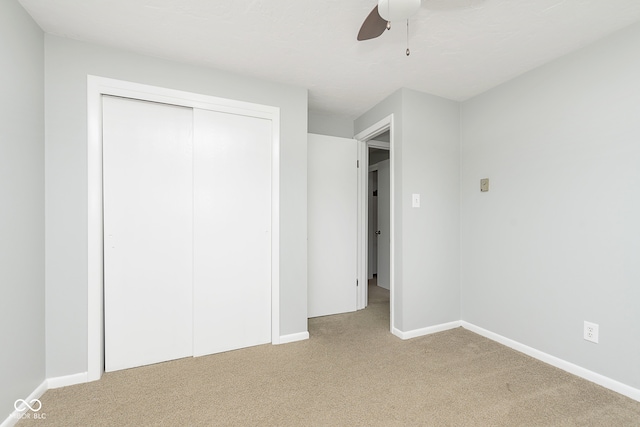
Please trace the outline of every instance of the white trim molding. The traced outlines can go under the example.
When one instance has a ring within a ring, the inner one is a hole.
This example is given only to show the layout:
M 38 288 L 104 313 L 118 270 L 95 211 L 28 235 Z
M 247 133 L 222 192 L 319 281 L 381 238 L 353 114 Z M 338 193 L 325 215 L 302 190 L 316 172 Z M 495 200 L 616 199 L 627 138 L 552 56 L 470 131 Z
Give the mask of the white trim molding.
M 13 427 L 19 422 L 24 409 L 25 404 L 23 403 L 17 406 L 23 410 L 19 411 L 16 408 L 0 425 L 0 427 Z M 39 399 L 48 389 L 48 382 L 49 381 L 45 380 L 27 397 L 23 399 L 26 402 L 30 402 L 35 399 Z
M 307 331 L 303 332 L 285 335 L 280 336 L 280 340 L 279 344 L 285 344 L 299 341 L 308 340 L 309 338 L 309 333 L 310 332 Z
M 390 114 L 372 125 L 368 127 L 354 136 L 354 139 L 361 141 L 368 141 L 372 140 L 376 137 L 390 129 L 390 127 L 393 123 L 394 114 Z M 373 146 L 388 146 L 389 149 L 391 149 L 392 142 L 385 142 L 375 141 Z
M 412 330 L 404 332 L 399 330 L 395 328 L 391 331 L 394 335 L 404 340 L 432 334 L 448 330 L 457 328 L 461 326 L 461 321 L 453 321 L 428 327 Z
M 88 382 L 88 373 L 86 372 L 81 373 L 51 378 L 47 379 L 48 389 L 55 389 L 59 388 Z
M 390 142 L 384 142 L 372 140 L 367 140 L 369 148 L 376 148 L 380 149 L 389 150 L 391 149 L 391 145 Z
M 520 352 L 553 366 L 594 383 L 638 401 L 640 401 L 640 390 L 610 378 L 541 351 L 500 335 L 487 330 L 465 321 L 461 321 L 461 326 L 466 329 Z
M 86 372 L 64 376 L 49 378 L 44 380 L 28 397 L 24 398 L 24 401 L 29 402 L 35 399 L 39 399 L 45 392 L 49 390 L 88 382 L 88 373 Z M 23 412 L 16 409 L 0 424 L 0 427 L 14 427 L 18 422 Z M 46 414 L 46 408 L 43 408 L 37 413 L 42 414 Z M 24 403 L 18 406 L 24 409 Z
M 280 344 L 280 217 L 279 213 L 280 199 L 280 108 L 245 102 L 107 78 L 88 75 L 87 80 L 87 101 L 88 137 L 87 155 L 88 229 L 88 301 L 87 320 L 88 324 L 87 381 L 94 381 L 101 378 L 104 365 L 103 308 L 103 218 L 102 169 L 103 165 L 102 152 L 102 95 L 109 95 L 222 112 L 272 120 L 272 147 L 271 184 L 272 188 L 271 213 L 272 241 L 271 245 L 272 325 L 271 335 L 273 344 Z M 56 380 L 54 384 L 63 383 Z

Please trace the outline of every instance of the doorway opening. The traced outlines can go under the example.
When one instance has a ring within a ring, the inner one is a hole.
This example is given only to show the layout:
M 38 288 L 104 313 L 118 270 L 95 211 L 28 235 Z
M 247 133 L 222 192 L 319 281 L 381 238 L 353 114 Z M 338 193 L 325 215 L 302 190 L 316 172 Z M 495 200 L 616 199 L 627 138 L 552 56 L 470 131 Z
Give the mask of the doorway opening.
M 367 249 L 368 259 L 367 278 L 369 283 L 389 291 L 389 213 L 390 202 L 389 195 L 389 177 L 389 150 L 385 148 L 377 148 L 369 146 L 368 151 L 369 160 L 367 197 L 368 211 L 368 223 L 367 230 L 368 240 Z M 388 132 L 380 136 L 388 136 Z M 376 141 L 383 140 L 379 136 Z
M 364 285 L 358 287 L 358 309 L 366 308 L 369 301 L 369 282 L 375 280 L 375 287 L 371 290 L 389 291 L 390 318 L 390 332 L 394 331 L 394 305 L 396 300 L 394 296 L 394 210 L 393 206 L 394 194 L 393 140 L 394 138 L 392 114 L 355 136 L 358 141 L 360 167 L 358 193 L 358 282 Z

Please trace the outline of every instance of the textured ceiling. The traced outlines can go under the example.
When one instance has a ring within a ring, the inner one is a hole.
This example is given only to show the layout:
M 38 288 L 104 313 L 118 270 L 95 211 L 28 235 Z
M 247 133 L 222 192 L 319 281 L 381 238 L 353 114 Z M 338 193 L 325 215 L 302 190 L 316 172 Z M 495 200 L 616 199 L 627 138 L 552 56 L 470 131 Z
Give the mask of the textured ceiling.
M 116 47 L 149 55 L 202 65 L 308 88 L 310 110 L 355 118 L 401 86 L 456 100 L 464 100 L 557 57 L 579 48 L 616 30 L 640 20 L 640 0 L 423 0 L 421 10 L 410 20 L 409 41 L 412 56 L 406 57 L 406 23 L 397 22 L 379 38 L 362 42 L 356 42 L 356 35 L 363 20 L 376 4 L 374 0 L 19 0 L 45 32 L 76 39 Z

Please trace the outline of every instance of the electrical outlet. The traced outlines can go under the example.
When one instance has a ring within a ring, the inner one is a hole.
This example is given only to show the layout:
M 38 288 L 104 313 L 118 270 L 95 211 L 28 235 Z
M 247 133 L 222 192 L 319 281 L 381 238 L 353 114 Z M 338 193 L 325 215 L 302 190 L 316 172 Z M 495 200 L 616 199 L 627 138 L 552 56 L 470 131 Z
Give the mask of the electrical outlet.
M 593 342 L 597 344 L 599 340 L 599 325 L 591 322 L 584 321 L 584 338 L 585 340 Z

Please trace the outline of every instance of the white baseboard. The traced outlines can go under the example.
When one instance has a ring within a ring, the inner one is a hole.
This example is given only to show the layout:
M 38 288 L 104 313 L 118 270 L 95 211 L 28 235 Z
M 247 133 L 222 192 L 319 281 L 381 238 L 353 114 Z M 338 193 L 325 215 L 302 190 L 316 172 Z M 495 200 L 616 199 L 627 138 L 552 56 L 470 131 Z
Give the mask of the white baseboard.
M 310 332 L 306 331 L 304 332 L 298 333 L 280 336 L 280 340 L 279 344 L 285 344 L 309 339 L 309 333 Z
M 466 329 L 518 351 L 553 366 L 597 384 L 635 400 L 640 402 L 640 390 L 584 368 L 520 343 L 467 322 L 461 320 L 461 326 Z
M 16 425 L 20 419 L 20 417 L 24 412 L 16 409 L 10 414 L 8 418 L 3 421 L 0 425 L 0 427 L 12 427 Z M 23 401 L 30 402 L 35 399 L 39 399 L 48 389 L 47 384 L 47 380 L 45 380 L 27 397 Z M 24 405 L 19 405 L 20 408 L 24 407 Z
M 396 328 L 393 328 L 392 333 L 398 337 L 404 340 L 427 335 L 452 329 L 462 326 L 460 321 L 452 322 L 441 324 L 405 332 L 401 331 Z
M 88 375 L 87 371 L 82 373 L 74 374 L 70 375 L 51 378 L 47 380 L 48 385 L 48 389 L 54 389 L 74 385 L 88 382 Z

